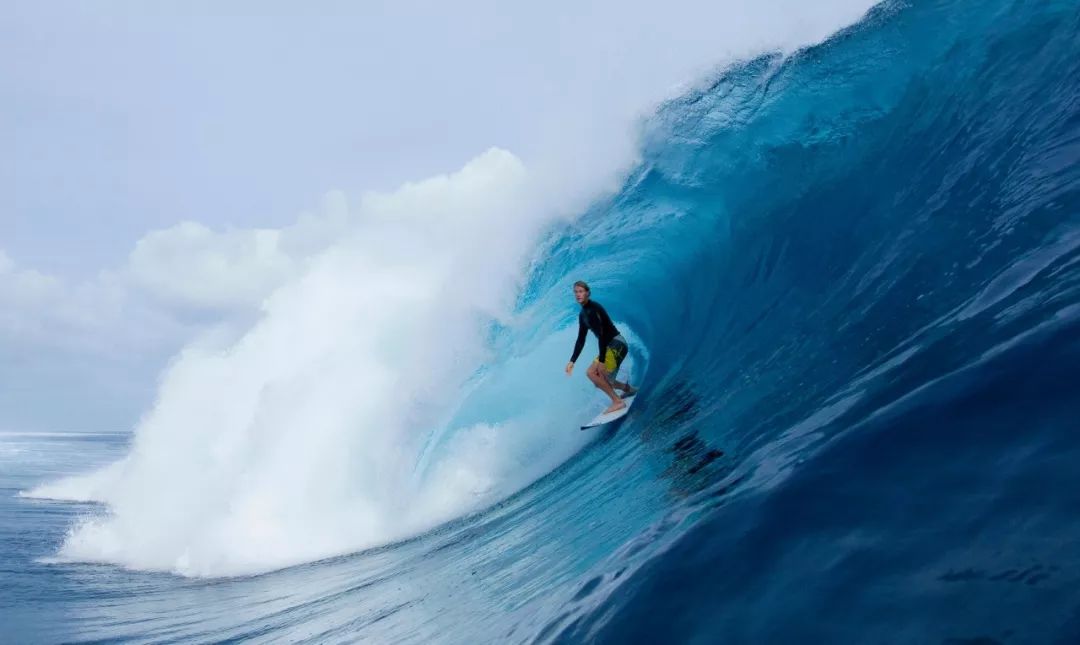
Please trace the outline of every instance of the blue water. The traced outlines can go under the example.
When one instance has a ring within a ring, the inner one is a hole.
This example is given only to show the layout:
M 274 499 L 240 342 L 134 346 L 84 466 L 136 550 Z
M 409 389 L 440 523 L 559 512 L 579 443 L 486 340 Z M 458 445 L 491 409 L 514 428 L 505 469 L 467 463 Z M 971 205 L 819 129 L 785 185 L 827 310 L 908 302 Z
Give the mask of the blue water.
M 663 105 L 642 132 L 642 161 L 619 193 L 552 234 L 518 304 L 550 332 L 573 317 L 568 284 L 586 276 L 598 298 L 650 348 L 646 387 L 628 418 L 534 485 L 496 506 L 403 543 L 256 576 L 199 580 L 99 565 L 50 563 L 69 526 L 95 507 L 15 497 L 18 491 L 115 460 L 127 450 L 128 435 L 0 435 L 0 606 L 5 642 L 121 641 L 426 642 L 661 642 L 1080 643 L 1080 127 L 1080 10 L 1075 1 L 956 1 L 882 5 L 857 26 L 793 57 L 767 56 L 728 68 L 704 87 Z M 496 345 L 521 341 L 508 332 L 494 337 Z

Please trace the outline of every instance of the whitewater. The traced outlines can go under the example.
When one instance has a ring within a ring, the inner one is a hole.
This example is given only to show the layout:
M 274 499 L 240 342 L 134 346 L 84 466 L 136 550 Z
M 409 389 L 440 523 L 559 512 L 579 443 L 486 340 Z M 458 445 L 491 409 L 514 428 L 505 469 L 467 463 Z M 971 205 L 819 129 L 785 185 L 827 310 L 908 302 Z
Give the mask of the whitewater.
M 6 547 L 0 558 L 14 582 L 0 599 L 21 641 L 586 642 L 1072 642 L 1080 633 L 1080 516 L 1077 512 L 1080 395 L 1080 18 L 1074 2 L 829 3 L 808 19 L 790 3 L 773 3 L 770 21 L 749 18 L 716 54 L 688 50 L 617 122 L 547 158 L 491 147 L 452 172 L 357 197 L 331 194 L 316 215 L 251 237 L 275 271 L 252 320 L 223 322 L 195 339 L 162 371 L 155 401 L 129 436 L 0 435 L 5 514 L 49 538 L 48 547 Z M 570 284 L 584 278 L 631 342 L 630 373 L 643 391 L 624 424 L 592 434 L 577 430 L 604 402 L 581 378 L 561 374 L 577 329 Z

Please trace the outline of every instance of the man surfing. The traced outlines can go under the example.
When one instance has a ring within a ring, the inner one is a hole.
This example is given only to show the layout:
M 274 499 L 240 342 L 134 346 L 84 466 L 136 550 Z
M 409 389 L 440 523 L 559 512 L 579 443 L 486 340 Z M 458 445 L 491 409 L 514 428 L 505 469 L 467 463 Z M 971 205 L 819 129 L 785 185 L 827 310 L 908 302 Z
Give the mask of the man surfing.
M 605 414 L 627 407 L 626 403 L 615 393 L 615 389 L 623 390 L 625 396 L 632 396 L 637 390 L 627 382 L 618 382 L 615 377 L 621 364 L 628 352 L 628 346 L 604 308 L 598 303 L 590 299 L 591 293 L 588 285 L 583 281 L 576 281 L 573 287 L 575 299 L 581 306 L 579 317 L 579 331 L 572 356 L 565 369 L 567 376 L 571 375 L 575 364 L 584 346 L 588 330 L 592 331 L 598 339 L 599 353 L 586 371 L 586 375 L 593 384 L 611 398 L 613 404 L 605 410 Z

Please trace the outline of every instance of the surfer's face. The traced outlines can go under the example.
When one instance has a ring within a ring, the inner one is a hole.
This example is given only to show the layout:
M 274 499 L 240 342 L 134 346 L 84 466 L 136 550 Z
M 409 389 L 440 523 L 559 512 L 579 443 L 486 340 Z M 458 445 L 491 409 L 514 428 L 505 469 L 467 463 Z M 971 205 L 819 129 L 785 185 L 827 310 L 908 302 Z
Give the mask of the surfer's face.
M 575 286 L 573 290 L 574 290 L 575 299 L 579 304 L 583 304 L 587 301 L 589 296 L 589 292 L 584 288 L 580 286 Z

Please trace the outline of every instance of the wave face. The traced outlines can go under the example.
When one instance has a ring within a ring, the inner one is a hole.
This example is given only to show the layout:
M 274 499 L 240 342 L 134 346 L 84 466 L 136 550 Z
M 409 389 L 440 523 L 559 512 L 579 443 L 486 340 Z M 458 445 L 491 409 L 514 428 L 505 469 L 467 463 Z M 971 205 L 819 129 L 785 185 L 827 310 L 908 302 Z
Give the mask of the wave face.
M 576 264 L 574 274 L 606 276 L 596 288 L 639 329 L 652 354 L 648 393 L 620 439 L 647 443 L 672 462 L 663 471 L 694 525 L 633 572 L 628 583 L 601 578 L 590 607 L 557 623 L 562 639 L 623 642 L 651 632 L 675 642 L 927 642 L 952 638 L 1026 639 L 1047 643 L 1079 633 L 1080 522 L 1073 490 L 1080 490 L 1075 462 L 1080 452 L 1080 232 L 1080 13 L 1072 2 L 918 2 L 908 7 L 881 6 L 862 24 L 792 59 L 763 57 L 726 72 L 707 88 L 666 104 L 647 133 L 645 161 L 626 190 L 563 240 L 536 290 L 562 289 L 564 264 Z
M 199 640 L 239 638 L 395 641 L 810 642 L 1066 642 L 1080 633 L 1080 433 L 1080 16 L 1074 2 L 950 1 L 881 5 L 858 25 L 792 57 L 764 56 L 729 68 L 707 85 L 663 105 L 643 130 L 642 160 L 620 192 L 548 236 L 521 289 L 494 263 L 468 264 L 486 246 L 437 260 L 419 279 L 441 294 L 440 263 L 466 263 L 472 281 L 498 277 L 499 297 L 518 293 L 514 312 L 459 347 L 466 360 L 491 352 L 480 372 L 461 371 L 449 347 L 447 374 L 422 379 L 409 394 L 443 394 L 433 384 L 451 382 L 465 397 L 435 411 L 378 412 L 388 425 L 335 444 L 351 421 L 288 405 L 261 409 L 261 422 L 284 432 L 300 413 L 318 421 L 305 442 L 265 444 L 271 467 L 230 480 L 254 403 L 267 394 L 264 374 L 283 367 L 258 362 L 262 342 L 292 342 L 305 325 L 265 326 L 234 351 L 251 353 L 250 373 L 222 369 L 216 383 L 241 384 L 245 399 L 206 408 L 203 354 L 169 373 L 182 394 L 159 405 L 195 406 L 206 413 L 191 426 L 207 444 L 207 471 L 189 485 L 243 491 L 229 506 L 185 514 L 211 523 L 196 534 L 163 511 L 158 547 L 136 548 L 149 508 L 198 501 L 185 489 L 162 501 L 135 489 L 100 496 L 121 509 L 116 518 L 81 526 L 64 545 L 69 557 L 202 575 L 274 568 L 422 532 L 415 539 L 259 576 L 191 585 L 124 572 L 107 583 L 160 591 L 130 605 L 122 617 L 84 602 L 76 610 L 83 637 L 138 637 L 165 631 Z M 588 394 L 559 374 L 573 341 L 570 284 L 581 277 L 634 340 L 634 374 L 644 393 L 619 429 L 582 436 L 569 409 L 590 416 Z M 322 489 L 301 488 L 342 459 L 370 468 L 361 493 L 354 481 L 324 481 Z M 178 478 L 169 461 L 184 445 L 154 444 L 138 434 L 131 454 L 153 449 L 157 457 L 139 465 Z M 373 290 L 366 295 L 405 320 L 422 320 L 434 308 Z M 451 319 L 463 321 L 493 305 L 460 289 L 431 301 L 440 307 L 467 298 Z M 194 604 L 208 588 L 216 603 L 197 615 L 160 612 L 165 593 Z M 438 429 L 410 436 L 407 449 L 391 441 L 417 417 Z M 514 162 L 495 154 L 480 171 L 517 176 Z M 335 275 L 356 267 L 344 252 L 316 270 Z M 501 261 L 517 263 L 535 238 L 523 234 Z M 330 382 L 345 383 L 354 367 L 330 361 Z M 303 462 L 315 475 L 286 468 L 309 451 L 328 456 Z M 393 247 L 399 236 L 391 229 L 369 252 Z M 291 386 L 302 389 L 323 377 L 300 372 Z M 266 489 L 309 502 L 284 506 Z M 162 436 L 183 437 L 184 427 L 162 427 Z M 473 512 L 425 534 L 431 523 Z M 292 308 L 288 291 L 269 306 Z M 45 497 L 87 496 L 53 488 Z M 476 231 L 500 221 L 480 214 Z M 209 441 L 223 426 L 242 429 Z M 345 288 L 321 296 L 334 304 Z

